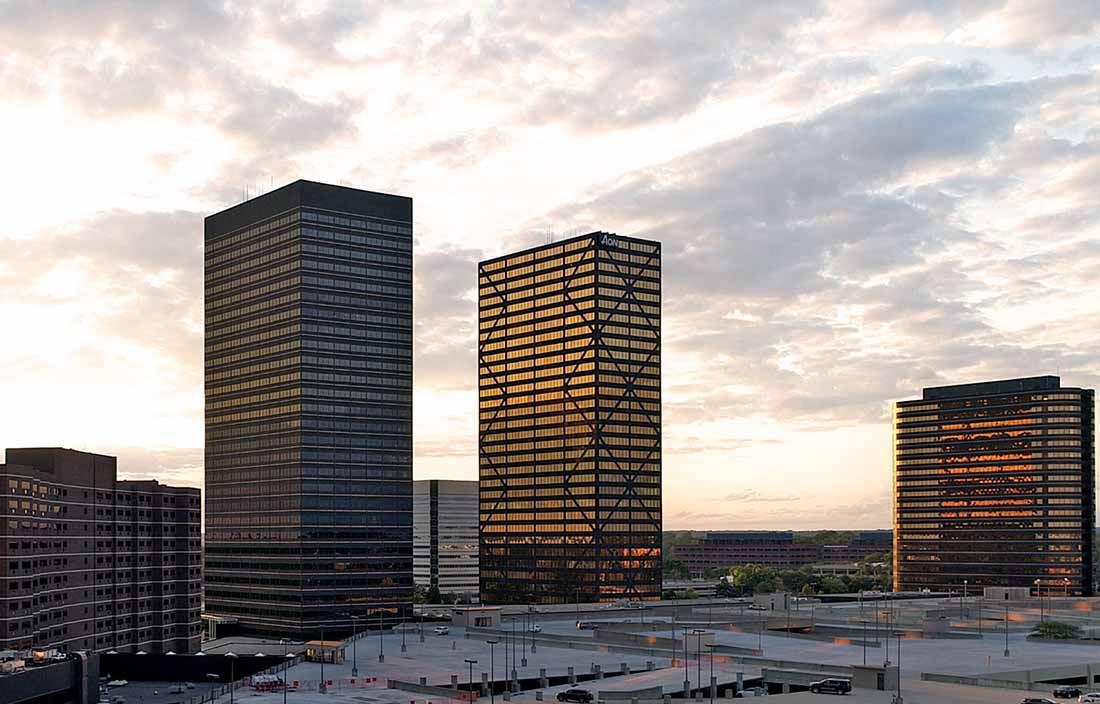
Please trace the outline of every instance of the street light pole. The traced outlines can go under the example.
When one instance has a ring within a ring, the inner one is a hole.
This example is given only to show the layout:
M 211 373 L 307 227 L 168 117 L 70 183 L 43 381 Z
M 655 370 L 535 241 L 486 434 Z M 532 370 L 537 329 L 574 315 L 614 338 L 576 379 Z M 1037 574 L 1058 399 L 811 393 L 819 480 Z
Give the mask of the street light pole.
M 286 653 L 286 647 L 284 644 L 284 661 L 283 696 L 283 704 L 286 704 L 287 700 L 288 676 L 289 661 L 295 656 Z
M 380 663 L 384 662 L 384 636 L 383 617 L 383 613 L 381 609 L 378 610 L 379 620 L 379 661 Z
M 902 704 L 901 681 L 901 648 L 902 632 L 898 629 L 897 634 L 897 704 Z
M 1006 605 L 1004 609 L 1004 626 L 1005 642 L 1004 657 L 1010 657 L 1009 643 L 1008 632 L 1008 606 Z
M 320 680 L 319 691 L 324 694 L 327 690 L 324 674 L 325 640 L 324 628 L 322 625 L 321 630 L 320 662 Z
M 714 673 L 714 650 L 716 643 L 707 644 L 710 656 L 709 690 L 710 694 L 710 700 L 711 704 L 714 704 L 716 684 Z
M 357 660 L 357 617 L 352 614 L 351 618 L 353 626 L 353 637 L 352 641 L 353 645 L 353 660 L 352 677 L 358 677 Z
M 522 635 L 521 633 L 522 645 L 522 655 L 521 664 L 523 667 L 527 667 L 526 646 L 526 640 L 529 626 L 527 624 L 528 619 L 527 614 L 524 614 L 524 627 Z
M 475 698 L 474 695 L 472 673 L 474 663 L 475 665 L 478 661 L 475 659 L 470 659 L 468 658 L 464 660 L 469 666 L 469 687 L 470 699 L 472 702 Z
M 867 640 L 866 629 L 867 623 L 866 619 L 862 619 L 863 633 L 863 665 L 866 666 L 867 662 Z
M 491 704 L 495 704 L 495 658 L 494 647 L 500 641 L 491 639 L 486 641 L 490 645 L 491 661 L 490 684 L 490 690 Z
M 237 657 L 234 653 L 230 652 L 225 655 L 230 661 L 231 672 L 230 679 L 230 704 L 233 704 L 234 700 L 235 680 L 235 661 Z
M 696 653 L 697 665 L 697 688 L 701 690 L 701 639 L 702 635 L 705 631 L 702 629 L 693 629 L 693 633 L 696 637 L 697 643 Z

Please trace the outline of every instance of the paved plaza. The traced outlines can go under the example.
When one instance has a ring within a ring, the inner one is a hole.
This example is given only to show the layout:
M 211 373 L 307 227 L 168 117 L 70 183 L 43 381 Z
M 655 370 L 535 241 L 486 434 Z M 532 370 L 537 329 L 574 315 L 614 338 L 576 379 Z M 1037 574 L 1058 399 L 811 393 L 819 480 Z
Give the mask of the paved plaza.
M 507 678 L 505 666 L 512 670 L 512 648 L 503 639 L 493 649 L 493 658 L 484 633 L 467 638 L 464 628 L 452 627 L 447 635 L 436 635 L 426 626 L 422 643 L 415 630 L 405 633 L 405 652 L 401 652 L 401 633 L 367 634 L 348 647 L 344 664 L 324 666 L 324 679 L 331 684 L 327 694 L 317 692 L 322 670 L 319 663 L 301 663 L 289 669 L 287 680 L 299 688 L 287 694 L 287 704 L 319 704 L 323 701 L 353 704 L 429 704 L 463 696 L 471 677 L 476 686 L 492 670 L 498 683 Z M 974 677 L 1035 668 L 1094 663 L 1100 673 L 1100 645 L 1028 641 L 1027 634 L 1040 618 L 1051 618 L 1048 605 L 1043 612 L 1024 604 L 1010 613 L 1006 658 L 1003 612 L 989 606 L 983 610 L 982 637 L 927 638 L 911 637 L 901 639 L 900 665 L 904 702 L 918 704 L 1018 703 L 1026 694 L 1022 691 L 921 681 L 923 672 Z M 558 639 L 555 643 L 515 640 L 516 674 L 529 688 L 512 696 L 517 703 L 533 704 L 538 690 L 547 702 L 570 685 L 559 679 L 539 690 L 533 686 L 543 668 L 550 679 L 565 677 L 570 666 L 582 680 L 598 666 L 607 676 L 576 684 L 595 693 L 642 690 L 658 686 L 669 693 L 682 691 L 685 674 L 682 659 L 675 668 L 669 667 L 672 653 L 660 648 L 633 654 L 612 651 L 616 646 L 597 643 L 592 630 L 577 628 L 576 613 L 563 610 L 534 616 L 545 636 Z M 755 615 L 741 607 L 717 604 L 712 608 L 678 608 L 676 635 L 682 637 L 684 623 L 714 632 L 716 643 L 748 650 L 760 649 L 767 660 L 842 666 L 899 663 L 898 640 L 891 637 L 888 647 L 855 645 L 846 637 L 818 640 L 789 636 L 781 630 L 760 632 L 729 625 L 728 620 Z M 903 630 L 919 629 L 925 611 L 961 609 L 950 625 L 959 634 L 977 634 L 977 607 L 952 601 L 931 599 L 894 604 L 891 612 Z M 672 634 L 672 609 L 638 611 L 583 612 L 584 621 L 630 623 L 643 632 L 666 638 Z M 819 606 L 813 615 L 816 624 L 850 629 L 871 618 L 872 606 L 855 604 Z M 714 656 L 713 669 L 720 691 L 733 684 L 739 672 L 747 683 L 759 678 L 766 663 L 738 662 L 732 657 Z M 208 647 L 209 652 L 280 652 L 280 643 L 258 639 L 228 639 Z M 1084 625 L 1100 625 L 1093 603 L 1067 602 L 1064 609 L 1055 609 L 1054 618 Z M 450 687 L 456 677 L 460 692 L 425 694 L 386 688 L 387 679 L 418 683 L 421 679 L 435 687 Z M 705 654 L 701 661 L 688 659 L 687 676 L 693 687 L 709 684 L 712 662 Z M 843 701 L 889 703 L 894 693 L 859 689 Z M 283 693 L 259 694 L 243 688 L 234 695 L 246 702 L 282 703 Z M 828 697 L 801 692 L 781 696 L 797 701 Z M 633 673 L 618 675 L 624 662 Z M 773 628 L 782 615 L 771 613 Z M 874 627 L 868 626 L 868 637 L 873 641 Z M 804 609 L 791 617 L 808 617 Z M 358 678 L 351 677 L 357 663 Z

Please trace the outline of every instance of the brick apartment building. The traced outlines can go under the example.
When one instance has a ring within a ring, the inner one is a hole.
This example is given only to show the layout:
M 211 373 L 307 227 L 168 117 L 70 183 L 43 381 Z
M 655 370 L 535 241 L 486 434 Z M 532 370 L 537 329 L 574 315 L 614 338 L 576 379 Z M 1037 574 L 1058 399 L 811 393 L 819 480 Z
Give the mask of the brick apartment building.
M 7 465 L 0 464 L 0 628 L 0 649 L 55 648 L 77 650 L 162 653 L 198 651 L 201 634 L 201 582 L 200 489 L 163 486 L 156 481 L 118 481 L 115 457 L 58 448 L 7 449 Z

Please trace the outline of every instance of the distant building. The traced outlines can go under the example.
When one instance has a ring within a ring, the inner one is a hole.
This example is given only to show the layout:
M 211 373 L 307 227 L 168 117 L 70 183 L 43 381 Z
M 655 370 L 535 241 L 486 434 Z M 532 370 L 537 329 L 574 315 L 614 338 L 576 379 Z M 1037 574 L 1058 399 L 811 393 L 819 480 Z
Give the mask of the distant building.
M 784 531 L 710 531 L 698 543 L 678 545 L 675 549 L 675 557 L 683 563 L 691 575 L 698 577 L 711 570 L 725 571 L 732 567 L 751 564 L 779 569 L 798 569 L 822 560 L 823 549 L 821 545 L 795 542 L 793 533 Z
M 351 617 L 378 614 L 395 622 L 412 612 L 412 199 L 404 197 L 300 180 L 205 218 L 206 530 L 205 609 L 214 616 L 236 618 L 243 630 L 306 640 L 352 630 Z
M 200 489 L 164 486 L 153 480 L 119 481 L 116 457 L 58 448 L 7 449 L 7 464 L 0 466 L 0 610 L 0 650 L 37 648 L 154 653 L 198 651 L 201 637 L 201 580 Z
M 893 532 L 889 530 L 879 530 L 877 531 L 858 531 L 850 542 L 844 545 L 824 545 L 822 552 L 822 561 L 829 564 L 844 563 L 857 563 L 869 557 L 890 553 L 893 547 Z
M 661 246 L 658 242 L 595 232 L 481 262 L 479 266 L 480 538 L 481 600 L 487 603 L 547 603 L 612 601 L 661 598 Z
M 895 588 L 901 590 L 964 591 L 992 587 L 1027 587 L 1047 593 L 1093 594 L 1093 527 L 1095 520 L 1094 390 L 1062 387 L 1058 377 L 1048 376 L 950 386 L 925 388 L 922 398 L 894 404 Z
M 432 480 L 413 481 L 413 538 L 414 578 L 417 585 L 426 589 L 436 588 L 443 594 L 453 594 L 469 599 L 477 599 L 479 587 L 478 548 L 478 481 Z
M 709 531 L 698 543 L 678 545 L 674 557 L 682 562 L 692 576 L 701 577 L 710 570 L 724 572 L 733 567 L 752 564 L 780 570 L 799 569 L 819 563 L 838 564 L 858 563 L 867 557 L 889 552 L 892 548 L 892 531 L 857 531 L 850 543 L 842 545 L 823 545 L 795 541 L 794 533 L 787 531 Z

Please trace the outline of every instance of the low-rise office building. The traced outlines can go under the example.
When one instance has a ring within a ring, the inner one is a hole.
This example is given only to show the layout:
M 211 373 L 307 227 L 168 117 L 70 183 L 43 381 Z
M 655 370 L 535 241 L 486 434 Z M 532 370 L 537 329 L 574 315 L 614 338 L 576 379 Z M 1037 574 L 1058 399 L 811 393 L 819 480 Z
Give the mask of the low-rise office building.
M 675 554 L 693 576 L 701 576 L 709 570 L 724 571 L 734 566 L 751 564 L 779 569 L 797 569 L 822 560 L 822 545 L 795 542 L 793 533 L 785 531 L 710 531 L 697 543 L 677 546 Z
M 7 462 L 0 469 L 0 649 L 53 648 L 65 650 L 186 653 L 198 650 L 201 636 L 200 608 L 201 592 L 200 489 L 164 486 L 154 480 L 118 481 L 115 457 L 58 448 L 7 449 Z

